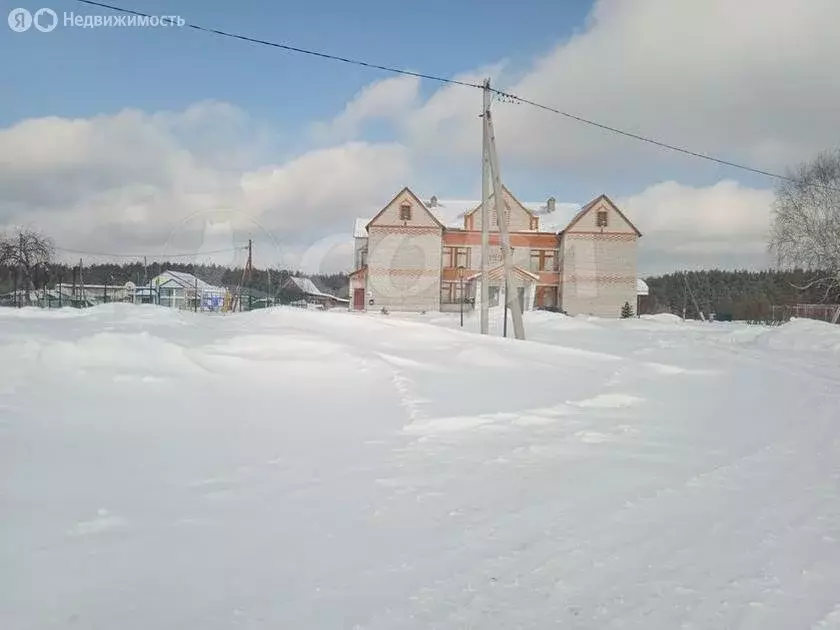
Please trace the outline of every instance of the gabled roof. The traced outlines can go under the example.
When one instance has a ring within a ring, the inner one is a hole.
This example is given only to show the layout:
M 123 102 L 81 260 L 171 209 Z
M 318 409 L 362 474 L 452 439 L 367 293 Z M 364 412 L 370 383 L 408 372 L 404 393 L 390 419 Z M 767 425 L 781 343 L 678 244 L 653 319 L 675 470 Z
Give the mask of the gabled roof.
M 431 212 L 424 202 L 420 200 L 414 192 L 406 186 L 391 199 L 365 226 L 367 230 L 372 223 L 382 215 L 394 202 L 398 198 L 405 193 L 407 193 L 417 202 L 442 229 L 445 227 L 434 213 Z
M 320 290 L 310 278 L 290 276 L 289 279 L 300 291 L 306 294 L 323 297 L 332 297 Z
M 348 301 L 344 298 L 340 298 L 334 295 L 321 291 L 310 278 L 302 277 L 290 276 L 288 280 L 292 282 L 301 292 L 307 295 L 327 298 L 339 301 Z
M 535 213 L 524 204 L 518 200 L 518 198 L 510 192 L 510 190 L 504 185 L 502 185 L 503 192 L 507 194 L 512 199 L 524 210 L 529 214 L 533 215 Z M 470 211 L 465 214 L 466 217 L 478 210 L 481 204 L 480 200 Z M 488 204 L 495 203 L 494 199 L 495 195 L 491 193 L 488 197 Z
M 437 199 L 434 207 L 427 204 L 429 211 L 437 217 L 440 222 L 450 229 L 463 229 L 464 223 L 464 217 L 468 214 L 480 203 L 473 200 L 441 199 Z
M 488 270 L 488 278 L 493 281 L 504 280 L 505 273 L 504 266 L 504 262 Z M 514 264 L 513 269 L 514 274 L 526 280 L 537 281 L 539 280 L 539 276 L 519 266 L 515 265 Z M 465 280 L 470 281 L 480 277 L 482 272 L 478 272 L 464 278 Z
M 561 233 L 570 228 L 582 218 L 594 205 L 603 200 L 607 203 L 628 223 L 638 236 L 642 236 L 640 232 L 619 208 L 605 195 L 600 195 L 582 207 L 578 204 L 554 202 L 554 210 L 550 211 L 546 202 L 520 202 L 503 184 L 503 190 L 529 214 L 539 219 L 538 232 Z M 437 203 L 434 207 L 421 201 L 407 186 L 396 196 L 372 219 L 359 218 L 355 220 L 354 233 L 355 238 L 364 238 L 368 236 L 367 227 L 380 214 L 404 191 L 408 191 L 417 202 L 441 225 L 448 229 L 464 229 L 464 219 L 478 210 L 481 204 L 481 200 L 458 200 L 436 199 Z M 489 201 L 493 201 L 493 195 L 489 195 Z
M 599 202 L 603 200 L 632 228 L 638 237 L 642 236 L 641 232 L 636 227 L 617 206 L 607 195 L 602 194 L 597 197 L 585 205 L 572 219 L 563 231 L 570 229 L 590 210 Z
M 637 295 L 641 296 L 645 296 L 649 295 L 649 287 L 645 281 L 641 278 L 637 278 L 636 285 Z
M 193 289 L 197 288 L 202 291 L 222 290 L 221 288 L 209 284 L 190 273 L 173 270 L 166 270 L 151 280 L 149 286 L 162 285 L 171 283 L 185 289 Z

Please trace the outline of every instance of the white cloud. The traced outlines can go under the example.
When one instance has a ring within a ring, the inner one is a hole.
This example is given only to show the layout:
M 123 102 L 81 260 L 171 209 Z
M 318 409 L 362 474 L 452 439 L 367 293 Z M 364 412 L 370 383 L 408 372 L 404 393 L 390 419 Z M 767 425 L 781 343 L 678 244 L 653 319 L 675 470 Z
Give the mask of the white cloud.
M 799 3 L 719 0 L 600 0 L 595 4 L 586 29 L 537 60 L 523 77 L 511 81 L 502 76 L 493 84 L 530 99 L 599 121 L 705 152 L 750 162 L 767 169 L 782 169 L 827 147 L 827 133 L 840 125 L 840 73 L 836 72 L 840 41 L 835 32 L 840 19 L 840 4 L 834 0 L 811 0 Z M 651 170 L 674 155 L 525 105 L 494 105 L 497 135 L 506 160 L 529 166 L 552 167 L 602 173 L 608 168 Z M 411 145 L 445 156 L 474 156 L 481 132 L 476 116 L 481 96 L 464 87 L 448 86 L 436 92 L 427 102 L 394 113 Z M 364 107 L 347 106 L 357 127 L 363 111 L 388 112 L 371 101 L 375 96 L 393 105 L 406 84 L 397 79 L 378 83 L 376 91 L 363 93 Z M 679 158 L 684 168 L 702 168 L 688 158 Z
M 417 77 L 401 75 L 396 77 L 378 81 L 366 86 L 349 101 L 342 112 L 327 124 L 315 124 L 314 131 L 317 139 L 324 141 L 340 141 L 355 138 L 361 131 L 363 122 L 376 119 L 391 119 L 399 116 L 404 112 L 415 107 L 418 103 L 420 81 Z
M 774 196 L 772 190 L 748 188 L 728 179 L 708 187 L 692 187 L 671 181 L 656 184 L 635 195 L 614 200 L 644 234 L 640 242 L 639 267 L 642 274 L 663 272 L 677 268 L 712 267 L 767 267 L 766 244 L 771 218 L 771 207 Z
M 410 168 L 409 152 L 399 144 L 352 142 L 305 153 L 285 162 L 247 170 L 252 131 L 245 115 L 229 105 L 203 102 L 180 112 L 152 114 L 127 109 L 114 115 L 72 120 L 55 117 L 27 120 L 0 131 L 0 225 L 30 224 L 52 235 L 60 247 L 106 253 L 174 253 L 215 250 L 254 239 L 259 264 L 283 264 L 311 248 L 312 244 L 330 233 L 350 235 L 353 218 L 379 204 L 405 184 Z M 242 253 L 212 256 L 220 263 L 242 262 Z

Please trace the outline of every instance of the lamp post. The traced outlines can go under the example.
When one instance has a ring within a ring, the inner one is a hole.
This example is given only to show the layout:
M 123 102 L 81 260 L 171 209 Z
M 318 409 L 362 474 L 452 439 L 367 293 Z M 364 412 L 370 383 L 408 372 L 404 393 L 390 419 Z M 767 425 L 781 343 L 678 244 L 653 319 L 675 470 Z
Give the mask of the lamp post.
M 464 293 L 464 284 L 463 284 L 465 268 L 463 265 L 457 266 L 457 273 L 459 281 L 460 287 L 460 327 L 463 328 L 464 322 L 464 302 L 465 298 Z

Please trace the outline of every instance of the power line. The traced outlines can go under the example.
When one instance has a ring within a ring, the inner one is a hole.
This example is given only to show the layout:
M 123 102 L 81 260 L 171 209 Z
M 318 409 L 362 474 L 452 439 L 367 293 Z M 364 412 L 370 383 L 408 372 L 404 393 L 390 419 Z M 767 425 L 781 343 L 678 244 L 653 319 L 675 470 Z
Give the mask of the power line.
M 354 59 L 265 40 L 185 22 L 184 26 L 195 30 L 248 42 L 321 58 L 383 71 L 452 84 L 475 88 L 482 88 L 480 84 L 463 81 L 381 65 Z M 78 2 L 123 13 L 144 17 L 152 18 L 150 14 L 90 0 L 77 0 Z
M 795 181 L 790 177 L 725 160 L 706 154 L 690 150 L 684 147 L 671 144 L 587 119 L 577 115 L 573 114 L 509 93 L 493 90 L 493 91 L 515 102 L 519 102 L 560 115 L 573 120 L 607 131 L 644 142 L 663 148 L 682 153 L 691 156 L 714 162 L 721 165 L 737 168 L 756 174 L 788 181 Z
M 591 120 L 520 96 L 490 87 L 489 90 L 503 99 L 516 103 L 523 103 L 605 131 L 647 143 L 654 146 L 725 166 L 783 181 L 796 182 L 794 178 L 784 175 L 715 157 L 715 156 L 689 149 Z M 411 71 L 396 67 L 383 65 L 265 40 L 185 22 L 184 26 L 195 30 L 306 55 L 387 72 L 395 74 L 415 77 L 443 83 L 484 90 L 484 85 L 430 74 Z M 81 3 L 133 15 L 150 18 L 150 14 L 92 0 L 75 0 Z M 840 189 L 813 183 L 814 187 L 840 192 Z
M 99 257 L 124 258 L 142 258 L 146 257 L 153 258 L 174 258 L 233 252 L 234 251 L 243 251 L 248 246 L 239 246 L 239 247 L 214 250 L 172 254 L 159 253 L 151 254 L 134 254 L 112 253 L 93 252 L 59 247 L 53 247 L 57 251 L 75 254 Z

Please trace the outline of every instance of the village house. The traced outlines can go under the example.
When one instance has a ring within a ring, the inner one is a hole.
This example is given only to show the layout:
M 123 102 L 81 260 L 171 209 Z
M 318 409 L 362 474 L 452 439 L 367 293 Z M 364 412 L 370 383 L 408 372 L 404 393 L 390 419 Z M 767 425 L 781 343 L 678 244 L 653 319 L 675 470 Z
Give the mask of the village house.
M 321 290 L 310 278 L 302 277 L 290 276 L 283 285 L 284 288 L 300 295 L 300 299 L 296 301 L 295 305 L 305 306 L 312 305 L 325 309 L 340 307 L 347 307 L 349 304 L 349 300 L 334 295 Z
M 481 295 L 481 201 L 444 201 L 433 197 L 424 202 L 406 186 L 371 219 L 356 219 L 354 233 L 355 246 L 354 269 L 350 276 L 350 309 L 360 310 L 419 311 L 453 311 L 461 308 L 462 302 L 472 309 Z M 619 317 L 624 303 L 637 304 L 636 249 L 641 233 L 605 194 L 584 205 L 558 204 L 553 196 L 543 203 L 522 203 L 503 187 L 504 206 L 509 228 L 511 253 L 514 266 L 514 290 L 523 310 L 549 308 L 562 310 L 571 315 L 584 314 L 605 317 Z M 490 241 L 488 264 L 490 306 L 505 302 L 504 272 L 494 199 L 489 201 Z

